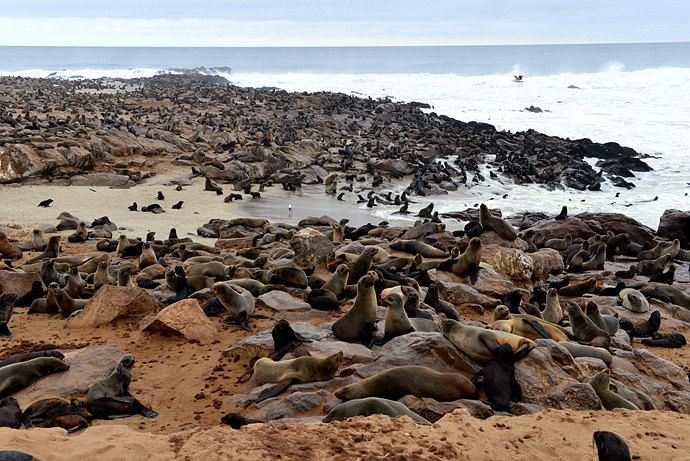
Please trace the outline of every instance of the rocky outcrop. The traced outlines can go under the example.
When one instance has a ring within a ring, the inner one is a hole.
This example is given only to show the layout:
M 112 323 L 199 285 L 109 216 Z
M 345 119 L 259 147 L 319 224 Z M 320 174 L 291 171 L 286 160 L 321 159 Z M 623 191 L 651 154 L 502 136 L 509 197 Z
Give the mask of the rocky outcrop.
M 680 240 L 682 248 L 686 249 L 690 249 L 690 211 L 683 211 L 671 209 L 669 210 L 665 210 L 660 220 L 657 232 L 658 236 L 662 237 L 669 240 L 678 239 Z
M 324 266 L 327 256 L 333 251 L 333 246 L 330 240 L 323 234 L 317 230 L 310 228 L 306 228 L 300 230 L 294 234 L 290 241 L 290 245 L 296 254 L 293 259 L 298 266 L 303 267 Z
M 120 320 L 137 321 L 146 315 L 156 313 L 161 305 L 146 290 L 136 287 L 122 287 L 110 285 L 105 285 L 99 289 L 77 316 L 68 321 L 68 326 L 73 328 L 96 327 Z
M 30 291 L 34 282 L 42 282 L 39 273 L 25 273 L 13 272 L 5 270 L 0 270 L 0 293 L 13 293 L 20 296 Z
M 141 329 L 148 332 L 158 332 L 169 335 L 181 336 L 189 340 L 206 341 L 212 339 L 218 332 L 216 325 L 207 318 L 202 309 L 198 301 L 194 299 L 185 299 L 170 305 L 163 309 L 154 317 L 148 319 L 144 319 Z
M 519 282 L 529 282 L 533 275 L 534 270 L 532 258 L 522 251 L 522 250 L 495 245 L 482 246 L 482 260 L 489 264 L 499 273 L 507 277 L 511 280 Z

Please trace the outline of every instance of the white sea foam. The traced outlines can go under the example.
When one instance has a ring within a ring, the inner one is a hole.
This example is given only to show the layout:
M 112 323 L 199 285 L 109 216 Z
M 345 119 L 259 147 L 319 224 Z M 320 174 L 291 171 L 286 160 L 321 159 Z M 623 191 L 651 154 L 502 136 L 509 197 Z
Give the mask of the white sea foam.
M 626 72 L 623 63 L 611 62 L 595 73 L 565 73 L 541 76 L 529 76 L 529 69 L 514 66 L 511 73 L 474 76 L 451 74 L 381 74 L 259 73 L 219 74 L 241 86 L 270 86 L 292 91 L 332 91 L 375 97 L 390 97 L 396 100 L 427 102 L 433 106 L 433 111 L 465 121 L 473 120 L 491 123 L 500 129 L 515 131 L 533 129 L 552 135 L 573 138 L 589 138 L 597 142 L 616 142 L 655 157 L 646 160 L 655 168 L 654 172 L 638 174 L 631 181 L 638 186 L 630 192 L 605 184 L 601 192 L 548 191 L 536 186 L 516 186 L 504 178 L 433 199 L 441 211 L 457 210 L 491 198 L 496 205 L 507 211 L 542 210 L 556 213 L 564 203 L 573 211 L 617 211 L 630 215 L 655 228 L 664 209 L 671 208 L 690 209 L 690 198 L 684 195 L 690 191 L 690 89 L 690 68 L 660 68 Z M 56 72 L 53 77 L 68 78 L 79 76 L 86 78 L 110 77 L 119 78 L 148 77 L 156 74 L 158 69 L 67 69 Z M 19 72 L 0 72 L 6 74 L 35 77 L 48 77 L 51 71 L 33 69 Z M 522 110 L 533 104 L 547 112 L 536 114 Z M 526 74 L 524 83 L 514 83 L 512 75 Z M 655 196 L 660 197 L 655 203 L 643 202 Z M 615 192 L 621 192 L 621 198 L 614 199 Z M 379 210 L 382 217 L 391 210 Z M 507 192 L 508 199 L 500 198 Z

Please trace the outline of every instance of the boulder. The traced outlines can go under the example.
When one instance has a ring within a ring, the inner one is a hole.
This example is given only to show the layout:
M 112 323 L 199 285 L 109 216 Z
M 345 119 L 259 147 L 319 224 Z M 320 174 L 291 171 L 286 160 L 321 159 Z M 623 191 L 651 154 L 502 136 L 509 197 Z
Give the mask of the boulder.
M 537 235 L 545 237 L 545 239 L 556 238 L 564 238 L 566 234 L 570 234 L 573 239 L 579 238 L 586 239 L 595 235 L 595 231 L 590 228 L 583 220 L 578 217 L 568 217 L 567 219 L 558 221 L 551 219 L 540 221 L 534 224 L 530 229 L 536 232 Z
M 493 308 L 500 304 L 499 300 L 485 295 L 481 293 L 475 288 L 465 283 L 462 277 L 454 278 L 452 274 L 448 275 L 442 271 L 431 270 L 429 273 L 431 279 L 436 281 L 441 295 L 443 299 L 457 306 L 469 304 L 473 304 L 480 305 L 485 308 Z
M 34 281 L 42 282 L 41 278 L 39 273 L 21 273 L 4 270 L 0 270 L 0 293 L 15 293 L 18 297 L 30 292 Z
M 529 282 L 533 275 L 533 259 L 521 250 L 497 245 L 488 245 L 482 247 L 482 260 L 490 265 L 499 273 L 514 281 L 523 282 Z
M 672 209 L 669 209 L 664 211 L 663 215 L 661 216 L 657 232 L 657 235 L 669 240 L 678 239 L 680 240 L 682 248 L 686 249 L 690 249 L 690 211 L 684 211 Z
M 215 231 L 206 227 L 202 226 L 201 226 L 197 228 L 197 233 L 200 237 L 209 238 L 218 238 L 218 233 Z
M 72 398 L 82 398 L 92 384 L 108 375 L 117 364 L 125 352 L 115 345 L 108 344 L 91 346 L 80 349 L 63 351 L 66 363 L 70 364 L 70 369 L 65 372 L 46 376 L 14 395 L 19 401 L 23 408 L 41 399 L 54 397 L 68 400 Z
M 643 244 L 652 239 L 655 233 L 654 230 L 629 217 L 619 213 L 581 213 L 576 216 L 588 225 L 588 227 L 598 234 L 606 234 L 609 230 L 615 234 L 626 233 L 630 236 L 631 240 L 639 244 Z
M 56 219 L 60 222 L 56 227 L 57 231 L 68 230 L 76 230 L 79 224 L 79 223 L 83 221 L 67 212 L 62 212 Z
M 531 350 L 527 356 L 515 364 L 515 376 L 522 390 L 524 402 L 559 409 L 588 410 L 598 410 L 602 408 L 600 400 L 591 385 L 583 382 L 586 378 L 568 351 L 553 340 L 538 340 L 535 348 Z
M 326 259 L 333 250 L 333 246 L 330 240 L 323 234 L 317 230 L 310 228 L 300 229 L 290 240 L 290 244 L 295 253 L 294 261 L 296 265 L 303 267 L 324 266 Z
M 454 273 L 446 271 L 434 270 L 429 271 L 429 278 L 438 284 L 462 284 L 470 286 L 478 292 L 491 298 L 503 299 L 506 296 L 514 291 L 516 287 L 511 281 L 487 270 L 480 270 L 474 283 L 469 276 L 460 276 Z
M 142 331 L 157 331 L 166 334 L 171 334 L 183 337 L 190 340 L 204 341 L 212 339 L 218 332 L 215 324 L 206 317 L 198 301 L 194 299 L 184 299 L 162 309 L 156 316 L 149 319 L 145 319 L 142 327 Z
M 116 188 L 121 188 L 131 184 L 129 176 L 110 173 L 91 173 L 84 175 L 77 175 L 70 178 L 70 184 L 74 186 L 96 186 Z
M 528 255 L 532 260 L 532 265 L 533 271 L 532 275 L 533 279 L 547 279 L 550 274 L 556 274 L 562 272 L 564 269 L 564 262 L 562 257 L 558 251 L 550 248 L 544 248 Z
M 67 325 L 73 328 L 96 327 L 120 320 L 139 320 L 146 315 L 157 313 L 161 306 L 156 300 L 142 288 L 134 287 L 125 287 L 106 285 L 99 289 L 77 316 L 68 320 Z
M 524 251 L 528 249 L 529 245 L 523 240 L 519 238 L 512 241 L 507 240 L 500 236 L 492 230 L 485 230 L 479 237 L 484 247 L 484 248 L 489 245 L 497 245 L 504 248 L 513 248 Z
M 306 302 L 301 299 L 297 298 L 286 292 L 278 290 L 274 290 L 263 294 L 256 298 L 259 304 L 267 307 L 275 311 L 282 312 L 305 312 L 311 310 L 311 306 Z
M 240 237 L 236 238 L 219 239 L 215 241 L 215 247 L 222 250 L 237 250 L 247 248 L 251 248 L 253 245 L 253 237 Z
M 329 398 L 332 398 L 332 393 L 325 390 L 318 390 L 320 391 L 308 392 L 296 391 L 283 398 L 277 398 L 264 401 L 256 406 L 264 410 L 266 421 L 288 418 L 310 412 L 318 408 L 320 409 Z

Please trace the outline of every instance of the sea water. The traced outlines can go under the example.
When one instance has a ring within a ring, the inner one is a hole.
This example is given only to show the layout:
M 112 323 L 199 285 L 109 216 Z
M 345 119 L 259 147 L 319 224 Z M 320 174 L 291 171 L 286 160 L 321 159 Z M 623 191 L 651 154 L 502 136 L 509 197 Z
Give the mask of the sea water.
M 432 199 L 439 211 L 459 210 L 486 201 L 508 213 L 529 210 L 558 212 L 565 203 L 573 213 L 580 211 L 613 211 L 625 213 L 654 228 L 665 208 L 690 209 L 690 140 L 690 43 L 657 43 L 647 44 L 403 47 L 239 48 L 0 47 L 0 74 L 55 78 L 148 77 L 170 68 L 229 67 L 233 72 L 216 72 L 238 85 L 279 87 L 289 91 L 335 91 L 362 96 L 387 97 L 399 101 L 417 101 L 431 103 L 435 112 L 462 120 L 488 122 L 503 130 L 516 131 L 531 129 L 570 139 L 589 138 L 597 142 L 613 141 L 653 156 L 646 160 L 655 170 L 630 180 L 638 187 L 629 191 L 605 184 L 600 192 L 548 191 L 538 186 L 519 186 L 505 177 L 475 186 L 469 185 L 445 196 L 419 199 L 422 205 Z M 381 207 L 374 213 L 386 218 L 395 208 Z M 533 104 L 545 112 L 534 113 L 523 110 Z M 513 75 L 525 75 L 522 83 L 513 82 Z

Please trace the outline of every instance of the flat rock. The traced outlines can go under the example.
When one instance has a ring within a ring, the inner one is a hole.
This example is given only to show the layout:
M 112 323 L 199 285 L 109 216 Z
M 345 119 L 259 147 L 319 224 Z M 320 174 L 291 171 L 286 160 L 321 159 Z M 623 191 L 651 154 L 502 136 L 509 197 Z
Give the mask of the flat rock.
M 218 332 L 216 325 L 210 321 L 203 311 L 198 301 L 194 299 L 184 299 L 168 306 L 163 309 L 154 317 L 144 321 L 141 331 L 147 331 L 151 332 L 156 331 L 166 334 L 178 335 L 190 340 L 206 341 L 212 339 Z
M 136 287 L 122 287 L 110 285 L 105 285 L 99 289 L 77 316 L 68 320 L 67 325 L 72 328 L 95 327 L 107 324 L 114 321 L 126 319 L 139 320 L 146 315 L 157 313 L 160 307 L 159 302 L 143 289 Z
M 125 352 L 115 345 L 108 344 L 91 346 L 80 349 L 63 351 L 66 363 L 70 364 L 70 369 L 65 372 L 46 376 L 14 395 L 19 401 L 23 408 L 41 399 L 55 397 L 68 400 L 72 398 L 82 398 L 92 384 L 108 375 L 117 364 Z
M 311 310 L 311 306 L 306 302 L 283 291 L 278 290 L 274 290 L 261 295 L 256 298 L 259 303 L 275 311 L 282 312 L 286 311 L 297 312 L 305 312 Z

